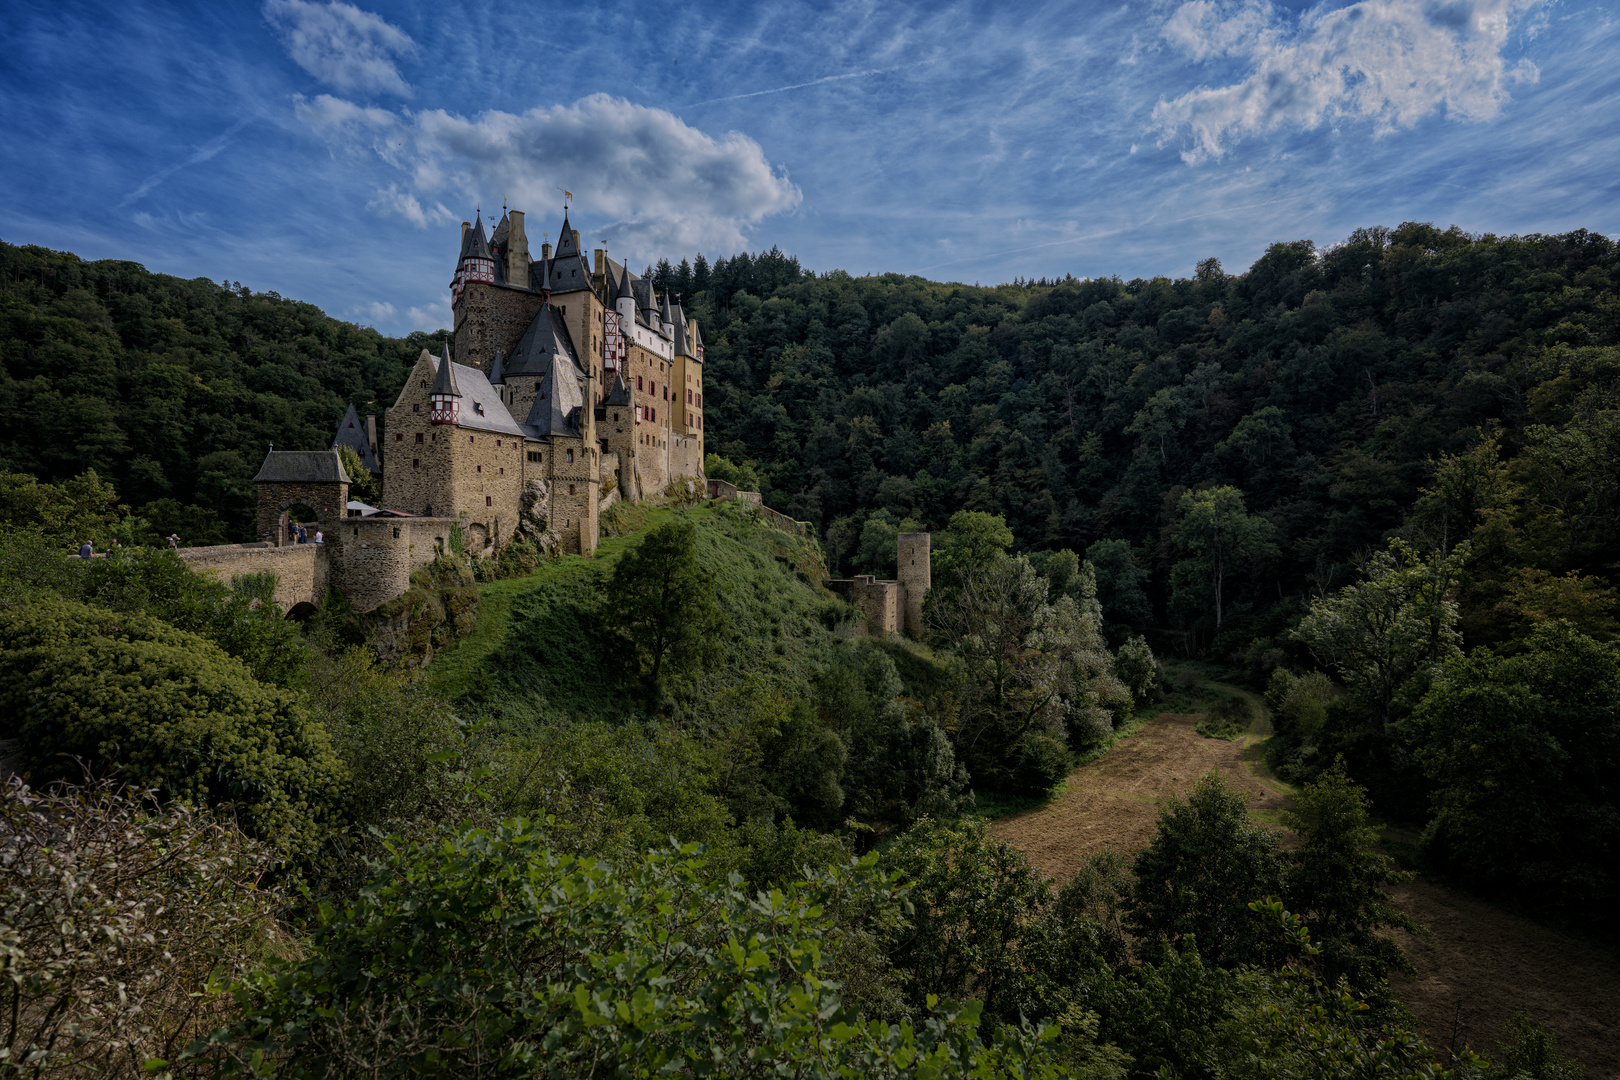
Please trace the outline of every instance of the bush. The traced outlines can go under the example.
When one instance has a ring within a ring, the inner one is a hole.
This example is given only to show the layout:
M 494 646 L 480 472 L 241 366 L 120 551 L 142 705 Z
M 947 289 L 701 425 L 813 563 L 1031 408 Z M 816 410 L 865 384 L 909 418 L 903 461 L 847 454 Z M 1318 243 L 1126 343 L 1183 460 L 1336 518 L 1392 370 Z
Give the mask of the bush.
M 268 850 L 212 816 L 177 804 L 159 810 L 147 795 L 103 782 L 35 791 L 15 777 L 0 785 L 0 971 L 0 1012 L 7 1034 L 0 1048 L 0 1074 L 50 1078 L 142 1077 L 166 1067 L 191 1042 L 225 1019 L 218 1001 L 204 993 L 212 976 L 236 977 L 258 958 L 271 931 L 277 896 L 254 886 L 273 862 Z M 207 1073 L 197 1061 L 181 1074 Z
M 309 938 L 309 956 L 250 975 L 236 991 L 243 1020 L 214 1041 L 241 1075 L 289 1077 L 598 1076 L 646 1077 L 673 1075 L 838 1077 L 876 1075 L 1056 1077 L 1059 1068 L 1031 1029 L 1015 1028 L 991 1047 L 977 1038 L 977 1007 L 932 1006 L 925 1024 L 897 1028 L 856 1016 L 839 1001 L 836 963 L 856 921 L 839 917 L 853 908 L 888 909 L 896 902 L 891 881 L 874 870 L 874 859 L 808 874 L 767 895 L 752 896 L 709 877 L 692 847 L 654 852 L 622 867 L 554 854 L 541 831 L 516 822 L 433 845 L 411 845 L 390 856 L 377 881 L 344 907 L 324 906 Z
M 91 769 L 198 805 L 231 806 L 249 833 L 289 852 L 306 852 L 319 843 L 341 795 L 345 775 L 324 730 L 308 718 L 297 695 L 255 681 L 245 666 L 206 640 L 146 616 L 127 615 L 59 599 L 0 611 L 0 714 L 16 718 L 17 749 L 37 782 L 76 775 L 75 757 Z
M 1067 746 L 1058 737 L 1041 732 L 1032 732 L 1021 737 L 1013 746 L 1008 760 L 1005 791 L 1010 795 L 1043 796 L 1048 794 L 1069 774 L 1070 756 Z
M 1236 695 L 1223 695 L 1217 699 L 1208 711 L 1206 719 L 1197 723 L 1194 730 L 1207 737 L 1235 740 L 1245 735 L 1253 718 L 1253 709 L 1247 699 Z

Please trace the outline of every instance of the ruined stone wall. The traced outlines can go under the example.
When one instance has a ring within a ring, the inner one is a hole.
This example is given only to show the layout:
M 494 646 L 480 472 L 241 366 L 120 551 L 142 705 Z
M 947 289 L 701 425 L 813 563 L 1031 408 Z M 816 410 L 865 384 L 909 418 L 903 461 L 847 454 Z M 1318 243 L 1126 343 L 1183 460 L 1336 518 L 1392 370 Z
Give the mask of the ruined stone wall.
M 540 293 L 485 283 L 466 286 L 454 309 L 453 358 L 459 363 L 480 367 L 489 375 L 495 350 L 499 348 L 506 355 L 510 355 L 543 303 Z
M 262 542 L 251 544 L 209 546 L 179 549 L 178 555 L 193 571 L 217 577 L 226 582 L 240 575 L 269 572 L 277 576 L 274 598 L 284 614 L 301 603 L 320 604 L 330 580 L 329 547 L 325 544 L 307 544 L 278 547 Z
M 341 521 L 346 515 L 348 485 L 339 483 L 296 483 L 264 482 L 256 484 L 258 501 L 257 534 L 259 541 L 279 545 L 288 543 L 285 529 L 282 524 L 283 515 L 294 506 L 308 506 L 321 521 Z
M 759 492 L 742 492 L 732 483 L 716 479 L 708 479 L 707 484 L 710 498 L 721 499 L 741 499 L 757 506 L 762 506 L 762 498 Z
M 897 539 L 898 578 L 904 590 L 904 604 L 902 627 L 906 634 L 920 640 L 924 634 L 922 603 L 931 588 L 931 533 L 900 533 Z
M 863 618 L 859 631 L 869 637 L 898 632 L 901 609 L 904 603 L 903 588 L 897 581 L 878 581 L 868 574 L 849 579 L 829 580 L 826 584 L 828 589 L 843 597 L 862 611 Z
M 331 534 L 330 540 L 331 582 L 350 602 L 358 613 L 366 613 L 406 591 L 411 573 L 431 562 L 440 551 L 447 549 L 453 518 L 351 518 Z

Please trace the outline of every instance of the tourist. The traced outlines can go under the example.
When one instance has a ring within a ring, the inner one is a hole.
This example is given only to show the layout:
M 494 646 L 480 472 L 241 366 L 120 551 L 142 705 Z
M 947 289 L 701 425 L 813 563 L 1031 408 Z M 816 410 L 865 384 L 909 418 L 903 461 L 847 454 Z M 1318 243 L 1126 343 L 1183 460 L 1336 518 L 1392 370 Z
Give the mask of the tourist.
M 320 544 L 324 543 L 324 533 L 318 529 L 315 536 L 315 543 Z
M 79 548 L 79 557 L 87 560 L 92 558 L 94 554 L 93 545 L 88 541 L 84 541 Z
M 167 537 L 168 547 L 173 550 L 177 550 L 179 546 L 179 541 L 180 539 L 177 534 L 172 534 Z
M 287 524 L 287 538 L 289 543 L 296 543 L 298 525 L 294 522 L 289 520 Z

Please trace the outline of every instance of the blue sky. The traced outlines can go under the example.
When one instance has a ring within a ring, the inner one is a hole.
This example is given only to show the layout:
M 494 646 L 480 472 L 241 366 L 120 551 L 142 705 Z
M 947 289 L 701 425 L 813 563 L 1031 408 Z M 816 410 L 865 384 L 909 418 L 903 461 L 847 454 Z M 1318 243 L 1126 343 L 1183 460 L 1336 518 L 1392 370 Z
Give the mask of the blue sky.
M 231 280 L 316 303 L 332 314 L 394 333 L 445 325 L 459 222 L 478 206 L 498 217 L 503 196 L 529 213 L 531 243 L 556 230 L 565 187 L 586 242 L 633 262 L 781 246 L 815 270 L 892 271 L 987 284 L 1022 276 L 1185 275 L 1205 256 L 1241 270 L 1275 240 L 1341 241 L 1354 227 L 1420 220 L 1503 234 L 1587 228 L 1620 237 L 1620 10 L 1591 0 L 1366 0 L 1308 5 L 1241 0 L 1114 4 L 969 3 L 525 4 L 261 2 L 173 4 L 6 1 L 0 42 L 0 239 L 138 261 L 159 272 Z

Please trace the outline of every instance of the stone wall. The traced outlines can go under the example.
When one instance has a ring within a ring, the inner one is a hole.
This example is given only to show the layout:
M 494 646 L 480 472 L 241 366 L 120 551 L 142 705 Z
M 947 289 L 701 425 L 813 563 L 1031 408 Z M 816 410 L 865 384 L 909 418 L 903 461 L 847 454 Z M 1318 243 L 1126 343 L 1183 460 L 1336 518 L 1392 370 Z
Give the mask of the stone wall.
M 548 522 L 550 530 L 561 538 L 565 553 L 579 553 L 594 551 L 599 537 L 600 487 L 601 457 L 595 448 L 587 447 L 582 439 L 553 437 L 545 451 L 549 464 L 547 471 L 550 487 Z
M 330 534 L 331 584 L 344 594 L 358 613 L 367 613 L 406 591 L 411 573 L 431 562 L 440 551 L 447 550 L 454 518 L 399 518 L 373 517 L 348 519 L 343 526 Z
M 931 533 L 900 533 L 897 539 L 898 580 L 903 587 L 905 600 L 901 627 L 907 635 L 920 640 L 924 633 L 922 606 L 924 598 L 931 588 Z
M 340 521 L 346 516 L 348 484 L 338 483 L 299 483 L 263 482 L 256 484 L 258 504 L 257 535 L 260 541 L 280 546 L 288 543 L 284 521 L 284 517 L 290 508 L 301 505 L 310 508 L 321 521 Z
M 724 480 L 708 479 L 707 484 L 710 498 L 732 500 L 740 499 L 756 506 L 762 506 L 762 495 L 757 492 L 742 492 L 733 484 Z
M 441 443 L 448 443 L 442 456 L 449 460 L 451 480 L 448 505 L 433 508 L 436 515 L 462 518 L 467 534 L 468 550 L 481 552 L 487 546 L 507 542 L 516 530 L 526 465 L 525 442 L 512 436 L 441 425 L 435 433 Z
M 863 619 L 860 632 L 873 637 L 900 631 L 900 615 L 904 601 L 904 590 L 898 581 L 877 581 L 870 575 L 863 575 L 850 579 L 836 579 L 827 581 L 827 588 L 844 598 L 862 611 Z
M 481 367 L 488 375 L 497 347 L 509 357 L 543 303 L 541 293 L 481 282 L 466 287 L 454 309 L 453 358 L 466 365 Z
M 330 581 L 331 551 L 326 544 L 304 544 L 278 547 L 265 542 L 251 544 L 223 545 L 179 549 L 178 555 L 193 571 L 217 577 L 226 582 L 240 575 L 269 572 L 278 576 L 274 597 L 285 614 L 301 603 L 319 604 Z
M 419 357 L 396 403 L 386 411 L 386 433 L 383 443 L 384 474 L 381 506 L 406 513 L 430 516 L 447 514 L 453 501 L 450 457 L 438 443 L 441 426 L 431 425 L 428 401 L 435 370 L 428 359 Z

